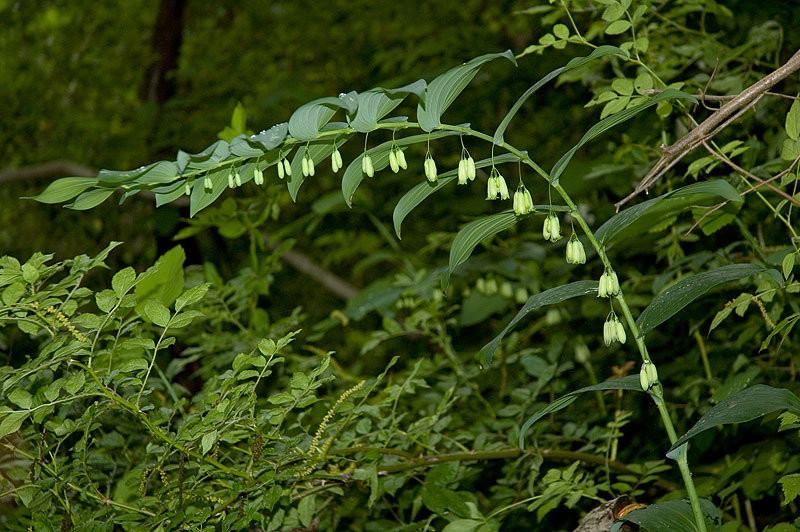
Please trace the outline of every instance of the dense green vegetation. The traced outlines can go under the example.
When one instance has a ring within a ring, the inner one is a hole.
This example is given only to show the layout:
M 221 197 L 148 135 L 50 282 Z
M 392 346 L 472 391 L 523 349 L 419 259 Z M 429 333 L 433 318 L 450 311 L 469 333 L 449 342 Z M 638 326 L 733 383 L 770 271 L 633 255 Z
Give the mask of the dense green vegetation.
M 800 143 L 799 10 L 788 3 L 700 0 L 566 0 L 539 5 L 516 2 L 332 2 L 322 11 L 300 2 L 240 2 L 234 7 L 176 0 L 157 3 L 0 2 L 0 90 L 10 112 L 0 147 L 0 355 L 0 528 L 10 530 L 442 530 L 446 531 L 573 530 L 590 511 L 605 518 L 580 530 L 718 531 L 800 530 L 800 410 L 796 322 Z

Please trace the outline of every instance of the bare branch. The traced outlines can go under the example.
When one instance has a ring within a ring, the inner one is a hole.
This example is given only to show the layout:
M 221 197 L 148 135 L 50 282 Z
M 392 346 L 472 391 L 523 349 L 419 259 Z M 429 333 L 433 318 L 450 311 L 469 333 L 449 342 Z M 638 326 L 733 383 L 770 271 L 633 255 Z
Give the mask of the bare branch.
M 783 65 L 743 91 L 725 104 L 694 129 L 670 146 L 662 146 L 662 156 L 656 164 L 641 181 L 630 194 L 615 204 L 617 209 L 651 186 L 682 158 L 698 146 L 718 133 L 731 122 L 727 119 L 748 108 L 759 99 L 773 86 L 787 77 L 800 68 L 800 49 Z

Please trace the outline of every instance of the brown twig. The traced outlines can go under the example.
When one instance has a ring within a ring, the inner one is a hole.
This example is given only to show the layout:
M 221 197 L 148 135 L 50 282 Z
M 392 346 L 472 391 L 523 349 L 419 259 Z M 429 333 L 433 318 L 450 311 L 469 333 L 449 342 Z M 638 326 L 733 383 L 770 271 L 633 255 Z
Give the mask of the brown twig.
M 800 68 L 800 50 L 798 50 L 785 64 L 750 86 L 730 100 L 700 124 L 676 142 L 669 146 L 661 146 L 662 156 L 656 164 L 640 182 L 630 194 L 615 204 L 617 210 L 633 198 L 650 187 L 682 158 L 698 146 L 717 134 L 732 122 L 728 118 L 736 119 L 744 111 L 748 109 L 768 91 L 773 86 L 787 77 Z
M 729 101 L 737 97 L 739 95 L 711 95 L 704 92 L 698 92 L 692 95 L 695 99 L 710 102 L 722 102 Z M 766 91 L 764 95 L 774 96 L 792 100 L 800 100 L 800 97 L 770 91 Z M 646 89 L 641 91 L 641 94 L 649 96 L 656 95 L 667 89 L 659 89 L 655 88 L 653 89 Z

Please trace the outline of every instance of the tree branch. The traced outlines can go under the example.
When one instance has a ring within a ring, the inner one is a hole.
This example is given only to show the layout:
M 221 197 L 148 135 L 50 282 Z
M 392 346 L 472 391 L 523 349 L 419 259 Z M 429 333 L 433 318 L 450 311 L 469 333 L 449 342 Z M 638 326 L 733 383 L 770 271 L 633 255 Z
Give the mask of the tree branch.
M 770 88 L 796 71 L 800 68 L 800 49 L 783 65 L 743 91 L 725 104 L 694 129 L 670 146 L 661 146 L 662 156 L 656 164 L 640 182 L 630 194 L 615 204 L 617 210 L 633 198 L 650 187 L 682 158 L 692 150 L 718 133 L 732 122 L 727 119 L 748 108 L 765 94 Z

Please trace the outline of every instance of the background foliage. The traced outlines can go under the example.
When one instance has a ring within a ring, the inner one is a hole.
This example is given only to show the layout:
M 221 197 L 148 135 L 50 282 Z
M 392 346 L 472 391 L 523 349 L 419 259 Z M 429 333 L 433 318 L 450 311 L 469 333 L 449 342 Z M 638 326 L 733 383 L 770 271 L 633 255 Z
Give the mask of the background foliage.
M 0 472 L 0 522 L 10 530 L 218 529 L 287 530 L 495 530 L 570 529 L 597 503 L 626 493 L 647 504 L 685 497 L 647 395 L 612 391 L 585 394 L 577 404 L 534 425 L 522 451 L 517 444 L 522 423 L 546 404 L 573 389 L 638 372 L 634 344 L 604 346 L 599 333 L 608 310 L 604 301 L 583 297 L 533 312 L 502 340 L 491 365 L 481 372 L 477 354 L 506 324 L 530 294 L 603 273 L 596 259 L 583 270 L 563 262 L 563 246 L 542 240 L 540 216 L 484 241 L 457 271 L 444 298 L 438 283 L 454 235 L 468 220 L 507 208 L 483 201 L 483 187 L 447 189 L 421 205 L 404 221 L 401 241 L 392 234 L 392 210 L 400 195 L 422 179 L 423 146 L 409 148 L 410 172 L 393 175 L 386 171 L 360 185 L 351 210 L 341 201 L 340 176 L 322 168 L 293 201 L 271 171 L 262 190 L 250 185 L 231 190 L 190 221 L 185 205 L 155 207 L 143 196 L 82 213 L 19 199 L 42 191 L 42 181 L 9 181 L 0 190 L 0 247 L 9 257 L 0 262 L 2 401 Z M 393 87 L 434 76 L 472 57 L 509 48 L 520 56 L 518 69 L 503 60 L 487 65 L 445 116 L 490 134 L 521 93 L 552 69 L 590 49 L 557 37 L 569 11 L 585 37 L 596 44 L 631 45 L 641 64 L 606 59 L 565 76 L 523 106 L 505 137 L 549 168 L 598 118 L 620 111 L 659 78 L 690 93 L 734 95 L 779 66 L 800 47 L 797 9 L 784 2 L 676 1 L 634 1 L 628 12 L 645 9 L 631 31 L 609 30 L 616 2 L 570 2 L 534 6 L 523 2 L 333 3 L 310 19 L 305 2 L 242 2 L 230 7 L 186 2 L 173 94 L 160 101 L 145 89 L 159 7 L 154 3 L 0 2 L 0 94 L 9 114 L 0 149 L 3 168 L 65 158 L 94 167 L 129 169 L 184 150 L 195 153 L 232 129 L 257 131 L 286 120 L 300 104 L 315 98 L 376 86 Z M 680 435 L 723 400 L 757 382 L 797 392 L 796 281 L 785 259 L 798 249 L 791 203 L 773 192 L 751 193 L 706 218 L 694 202 L 674 205 L 622 233 L 610 250 L 630 303 L 638 313 L 658 294 L 689 275 L 740 261 L 782 271 L 784 280 L 762 273 L 719 286 L 647 335 Z M 725 529 L 793 530 L 799 488 L 798 416 L 777 411 L 760 421 L 710 430 L 693 439 L 690 458 L 699 492 L 720 508 Z M 710 111 L 661 107 L 608 133 L 582 151 L 561 179 L 594 230 L 601 226 L 666 145 L 687 131 L 687 113 L 700 121 Z M 791 99 L 768 96 L 715 139 L 722 152 L 763 179 L 793 163 L 784 150 Z M 697 181 L 725 180 L 742 193 L 750 186 L 747 178 L 698 149 L 652 188 L 651 198 Z M 346 301 L 285 264 L 291 247 L 359 292 Z M 461 147 L 454 136 L 431 144 L 440 169 L 456 168 Z M 548 190 L 523 170 L 536 204 L 548 203 Z M 774 182 L 791 197 L 796 194 L 795 169 Z M 799 92 L 796 73 L 775 89 L 791 97 Z M 476 161 L 490 156 L 490 145 L 467 144 Z M 360 136 L 342 150 L 346 161 L 360 155 Z M 238 101 L 247 112 L 245 127 L 232 115 Z M 513 189 L 516 164 L 500 167 Z M 370 145 L 391 139 L 380 131 L 370 136 Z M 413 116 L 414 107 L 405 103 L 396 112 Z

